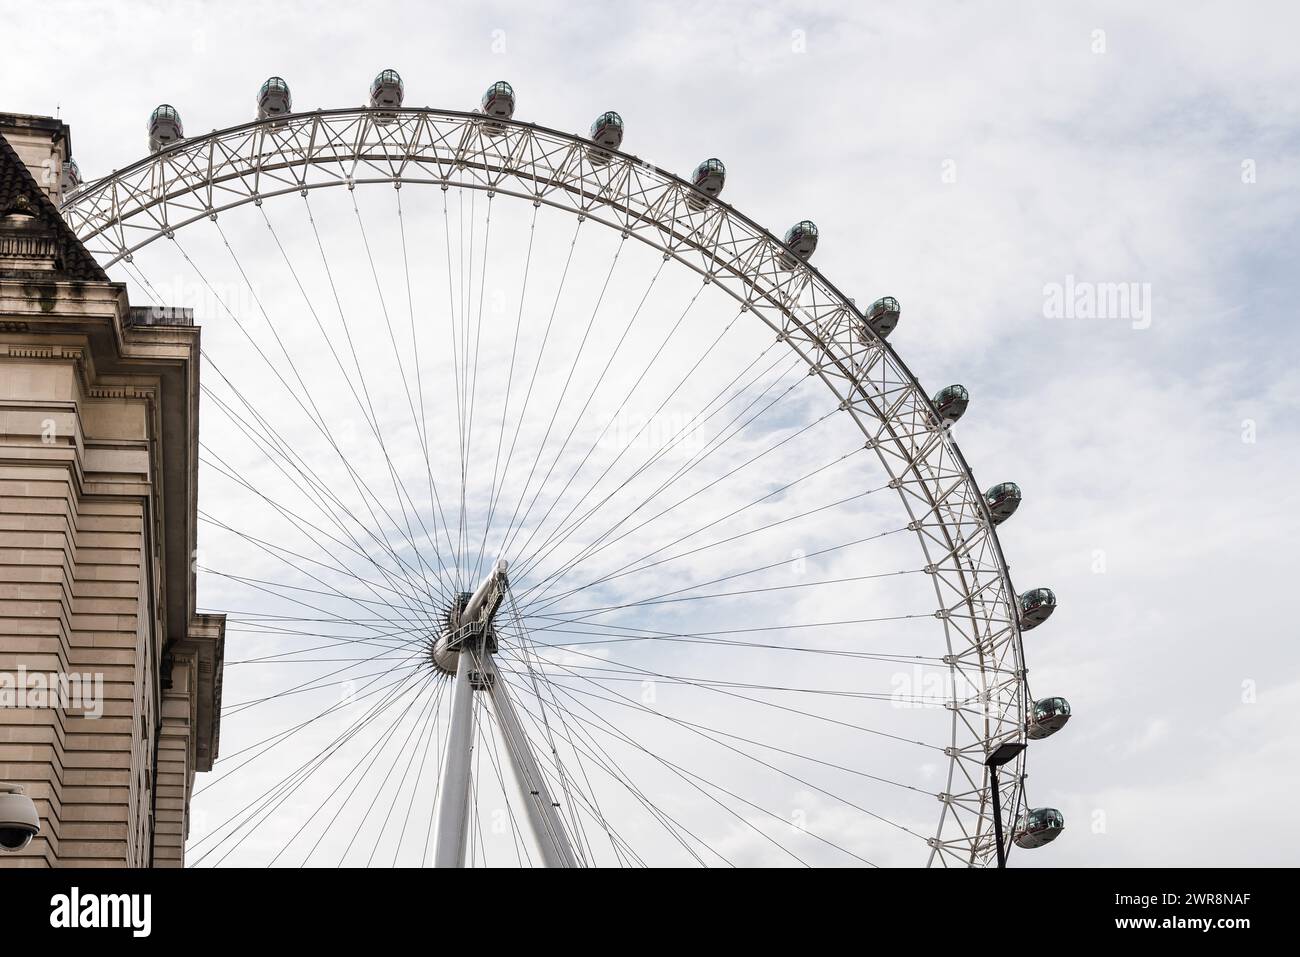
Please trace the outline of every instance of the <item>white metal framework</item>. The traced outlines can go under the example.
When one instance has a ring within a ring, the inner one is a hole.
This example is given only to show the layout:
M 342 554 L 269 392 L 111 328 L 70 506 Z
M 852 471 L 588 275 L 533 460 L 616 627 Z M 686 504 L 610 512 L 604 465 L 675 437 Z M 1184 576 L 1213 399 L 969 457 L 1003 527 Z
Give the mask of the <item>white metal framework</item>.
M 729 294 L 805 362 L 809 376 L 820 378 L 879 459 L 905 508 L 934 586 L 934 613 L 947 635 L 946 665 L 955 681 L 981 689 L 975 698 L 952 696 L 946 779 L 929 848 L 931 864 L 987 864 L 995 857 L 986 754 L 1000 742 L 1024 742 L 1027 706 L 1017 602 L 986 503 L 959 449 L 918 382 L 891 346 L 869 330 L 856 306 L 806 262 L 785 270 L 790 254 L 775 237 L 724 202 L 703 202 L 690 184 L 630 155 L 611 152 L 593 163 L 589 141 L 524 122 L 495 120 L 489 130 L 479 114 L 425 109 L 346 109 L 282 116 L 186 139 L 84 188 L 65 203 L 62 213 L 88 248 L 106 267 L 125 260 L 155 240 L 244 204 L 336 186 L 416 184 L 483 191 L 572 212 L 648 244 Z M 542 777 L 524 746 L 510 751 L 520 777 L 541 785 L 542 799 L 528 804 L 533 825 L 544 835 L 556 827 Z M 1022 805 L 1023 753 L 1000 779 L 1004 826 L 1010 830 Z M 463 817 L 448 815 L 439 834 L 439 861 L 449 863 L 463 853 Z M 469 675 L 457 673 L 452 736 L 468 735 Z M 465 768 L 449 762 L 444 769 L 444 794 L 463 793 Z M 508 738 L 516 719 L 504 692 L 492 691 Z M 552 863 L 573 863 L 562 841 L 543 842 Z M 471 655 L 461 654 L 459 669 L 469 672 Z M 490 676 L 492 662 L 484 660 L 478 670 Z

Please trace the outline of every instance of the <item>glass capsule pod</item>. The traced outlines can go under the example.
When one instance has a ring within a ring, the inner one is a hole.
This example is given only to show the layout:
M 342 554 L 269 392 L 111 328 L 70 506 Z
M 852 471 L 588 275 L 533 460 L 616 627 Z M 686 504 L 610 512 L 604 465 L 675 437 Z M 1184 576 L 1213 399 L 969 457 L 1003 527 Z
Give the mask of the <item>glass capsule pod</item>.
M 149 120 L 149 143 L 151 152 L 156 152 L 179 141 L 183 138 L 183 129 L 180 115 L 175 108 L 167 104 L 161 104 L 152 113 Z
M 942 389 L 932 397 L 932 401 L 941 423 L 946 427 L 958 421 L 964 414 L 967 409 L 970 397 L 966 388 L 959 384 L 953 384 Z
M 999 525 L 1014 514 L 1021 502 L 1021 490 L 1015 482 L 1004 482 L 993 486 L 984 493 L 986 502 L 994 525 Z
M 708 204 L 708 200 L 719 195 L 725 185 L 726 167 L 720 159 L 710 158 L 700 163 L 695 169 L 691 178 L 695 191 L 687 195 L 687 203 L 693 209 L 702 209 Z
M 1021 616 L 1021 631 L 1029 630 L 1038 626 L 1049 618 L 1054 611 L 1057 603 L 1055 595 L 1050 588 L 1042 587 L 1022 593 L 1019 597 Z
M 61 192 L 65 197 L 73 194 L 81 187 L 83 180 L 77 163 L 70 157 L 63 165 L 61 176 Z
M 809 220 L 804 220 L 797 223 L 786 232 L 783 241 L 788 251 L 782 253 L 780 262 L 783 268 L 789 270 L 795 268 L 798 261 L 808 261 L 817 248 L 819 233 L 815 223 Z
M 609 111 L 598 116 L 591 126 L 590 135 L 593 145 L 588 148 L 588 156 L 593 163 L 600 164 L 607 163 L 612 157 L 609 151 L 620 149 L 624 133 L 624 121 L 618 112 Z
M 292 112 L 292 98 L 288 84 L 282 77 L 272 76 L 263 83 L 258 94 L 258 119 L 263 120 Z
M 1067 700 L 1061 697 L 1048 697 L 1035 702 L 1030 716 L 1026 723 L 1026 733 L 1028 738 L 1035 740 L 1046 738 L 1060 730 L 1068 721 L 1071 715 L 1071 709 Z
M 370 94 L 370 109 L 383 111 L 396 110 L 402 106 L 404 99 L 404 84 L 396 70 L 386 69 L 376 75 L 371 85 Z M 392 122 L 397 115 L 392 112 L 381 112 L 374 117 L 380 124 Z
M 515 108 L 515 95 L 513 89 L 507 81 L 498 81 L 490 86 L 484 94 L 481 101 L 482 112 L 491 119 L 512 119 Z M 505 131 L 504 125 L 497 123 L 490 122 L 484 124 L 484 130 L 491 135 L 499 135 Z
M 886 296 L 874 301 L 864 315 L 865 325 L 880 339 L 886 339 L 898 323 L 901 313 L 900 305 L 894 297 Z M 873 341 L 872 336 L 863 331 L 859 336 L 864 343 L 869 344 Z
M 1016 826 L 1013 839 L 1018 847 L 1029 849 L 1040 847 L 1056 839 L 1064 829 L 1064 818 L 1060 811 L 1054 808 L 1036 808 L 1030 810 L 1020 818 Z

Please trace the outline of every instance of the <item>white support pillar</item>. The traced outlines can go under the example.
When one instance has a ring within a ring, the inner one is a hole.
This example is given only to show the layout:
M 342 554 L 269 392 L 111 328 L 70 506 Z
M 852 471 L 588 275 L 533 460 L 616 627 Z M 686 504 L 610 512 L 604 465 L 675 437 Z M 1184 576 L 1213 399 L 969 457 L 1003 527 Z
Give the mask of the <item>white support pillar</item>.
M 508 585 L 508 562 L 498 559 L 493 569 L 468 600 L 460 616 L 462 622 L 469 622 L 484 619 L 486 624 L 491 622 L 504 599 Z
M 444 757 L 436 826 L 434 866 L 439 867 L 464 867 L 470 826 L 470 770 L 475 733 L 474 692 L 485 688 L 490 695 L 532 831 L 541 850 L 544 867 L 574 867 L 578 865 L 562 821 L 523 726 L 492 658 L 496 638 L 491 626 L 508 590 L 507 564 L 501 560 L 465 603 L 435 653 L 435 663 L 447 673 L 451 667 L 450 655 L 456 656 L 450 727 Z M 452 641 L 456 637 L 464 647 Z
M 488 681 L 493 708 L 506 743 L 514 774 L 533 831 L 541 850 L 543 865 L 547 867 L 577 867 L 576 862 L 563 821 L 547 787 L 545 779 L 503 680 L 491 659 L 484 662 L 484 670 L 490 674 Z
M 444 757 L 436 831 L 434 867 L 464 867 L 470 819 L 469 811 L 471 755 L 474 735 L 473 690 L 469 673 L 477 667 L 472 653 L 463 652 L 459 655 L 453 693 L 448 741 Z

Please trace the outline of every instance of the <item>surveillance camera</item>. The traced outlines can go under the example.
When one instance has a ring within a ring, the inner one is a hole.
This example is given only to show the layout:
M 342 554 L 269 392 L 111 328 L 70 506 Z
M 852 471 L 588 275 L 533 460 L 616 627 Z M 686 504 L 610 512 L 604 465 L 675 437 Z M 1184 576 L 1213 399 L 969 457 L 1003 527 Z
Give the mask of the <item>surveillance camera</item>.
M 39 816 L 32 800 L 23 793 L 23 788 L 19 785 L 0 783 L 0 849 L 7 851 L 19 851 L 26 847 L 40 830 Z

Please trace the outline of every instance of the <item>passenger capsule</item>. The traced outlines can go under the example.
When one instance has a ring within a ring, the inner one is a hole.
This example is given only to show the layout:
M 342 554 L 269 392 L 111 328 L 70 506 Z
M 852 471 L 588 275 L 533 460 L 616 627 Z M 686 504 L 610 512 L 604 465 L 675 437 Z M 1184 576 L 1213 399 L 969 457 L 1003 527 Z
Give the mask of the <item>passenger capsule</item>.
M 1054 611 L 1057 603 L 1055 595 L 1050 588 L 1042 587 L 1022 593 L 1019 598 L 1021 625 L 1021 630 L 1025 631 L 1036 627 L 1048 619 Z
M 149 123 L 150 151 L 156 152 L 179 141 L 183 138 L 183 129 L 180 116 L 175 108 L 167 104 L 162 104 L 155 109 L 150 117 Z
M 370 109 L 375 110 L 395 110 L 401 107 L 404 99 L 404 84 L 396 70 L 386 69 L 377 74 L 372 83 L 370 94 Z M 381 123 L 391 122 L 397 115 L 392 112 L 381 112 L 374 118 Z
M 1019 847 L 1029 849 L 1045 845 L 1056 839 L 1064 829 L 1064 818 L 1059 810 L 1052 808 L 1038 808 L 1030 810 L 1020 818 L 1014 832 L 1014 842 Z
M 1061 729 L 1068 721 L 1071 715 L 1071 709 L 1067 700 L 1061 697 L 1051 697 L 1037 700 L 1026 723 L 1026 733 L 1028 738 L 1036 740 L 1048 737 Z
M 804 220 L 791 227 L 786 233 L 783 241 L 788 250 L 781 255 L 781 266 L 788 270 L 793 269 L 798 261 L 808 261 L 816 250 L 818 241 L 818 229 L 812 221 Z
M 404 83 L 396 70 L 386 69 L 376 75 L 372 83 L 370 93 L 370 108 L 375 109 L 401 108 L 404 98 Z
M 941 423 L 946 427 L 958 421 L 964 414 L 967 409 L 969 401 L 969 394 L 965 387 L 959 384 L 955 384 L 944 388 L 934 395 L 932 401 Z
M 494 119 L 511 119 L 515 109 L 515 96 L 511 85 L 504 81 L 498 81 L 488 88 L 481 100 L 482 112 L 488 117 Z M 486 123 L 483 128 L 492 135 L 498 135 L 504 132 L 505 127 L 497 123 Z
M 1021 502 L 1021 490 L 1015 482 L 1004 482 L 991 487 L 984 493 L 986 502 L 994 525 L 999 525 L 1014 514 Z
M 888 337 L 898 323 L 901 312 L 900 305 L 895 298 L 887 296 L 874 301 L 865 314 L 866 325 L 882 340 Z M 863 336 L 863 341 L 869 341 L 870 337 Z
M 624 132 L 624 121 L 617 112 L 610 111 L 599 115 L 590 127 L 590 138 L 594 144 L 586 150 L 589 158 L 594 164 L 606 164 L 612 157 L 609 151 L 618 149 L 621 145 Z
M 73 194 L 81 187 L 83 180 L 77 163 L 70 157 L 63 165 L 61 179 L 61 191 L 65 197 Z
M 272 76 L 263 83 L 258 93 L 258 119 L 262 120 L 292 112 L 292 100 L 289 86 L 283 78 L 276 76 Z
M 619 113 L 613 111 L 609 111 L 599 115 L 590 127 L 590 139 L 597 145 L 612 150 L 618 149 L 621 145 L 624 133 L 624 122 Z
M 708 204 L 708 200 L 719 195 L 725 184 L 726 171 L 723 162 L 716 158 L 710 158 L 699 164 L 692 173 L 692 182 L 696 191 L 687 195 L 687 203 L 694 209 L 702 209 Z

